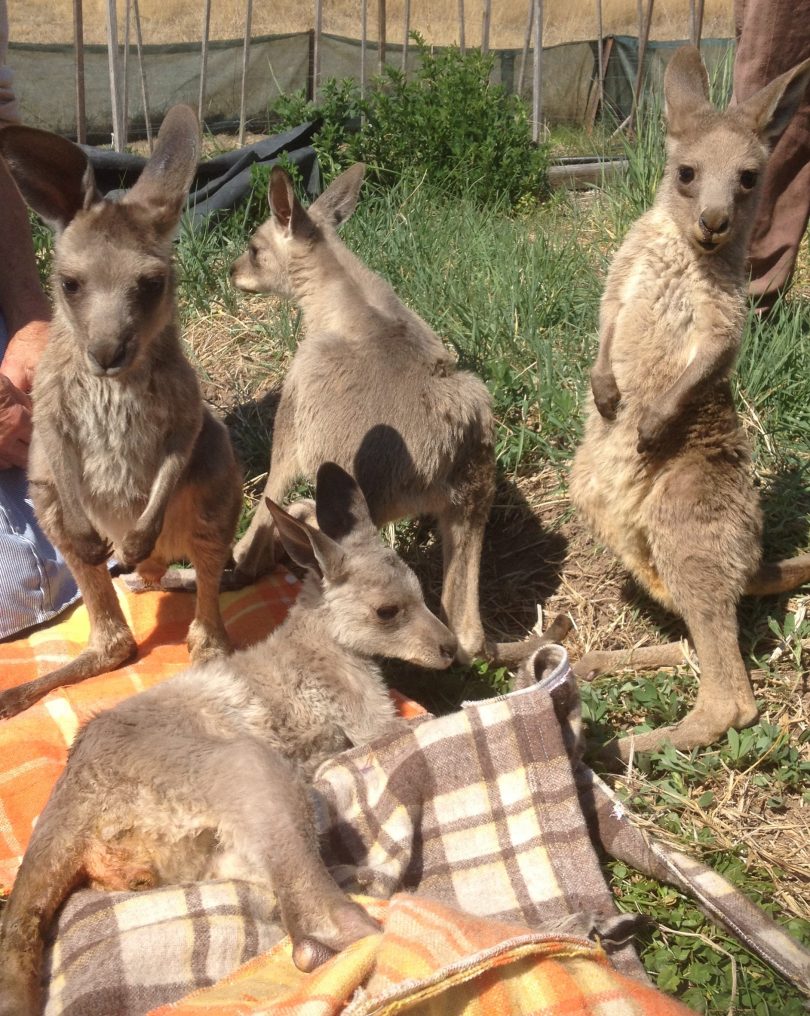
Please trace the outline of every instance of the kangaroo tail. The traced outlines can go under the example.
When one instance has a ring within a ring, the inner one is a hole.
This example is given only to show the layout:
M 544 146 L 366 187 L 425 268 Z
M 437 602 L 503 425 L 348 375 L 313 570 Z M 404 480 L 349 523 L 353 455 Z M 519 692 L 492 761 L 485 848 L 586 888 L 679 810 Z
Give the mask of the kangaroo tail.
M 45 934 L 58 908 L 72 890 L 84 877 L 85 837 L 70 834 L 69 828 L 69 813 L 60 808 L 46 810 L 40 818 L 25 856 L 3 915 L 0 943 L 2 955 L 0 967 L 0 1016 L 7 1013 L 24 1014 L 40 1012 L 39 985 Z
M 572 628 L 572 623 L 566 615 L 558 614 L 542 635 L 534 634 L 521 641 L 505 643 L 498 643 L 491 647 L 490 662 L 503 666 L 514 666 L 520 664 L 526 659 L 538 648 L 549 643 L 561 642 Z
M 749 580 L 745 590 L 745 595 L 764 596 L 773 595 L 792 590 L 810 582 L 810 554 L 805 554 L 773 563 L 763 563 L 757 571 Z

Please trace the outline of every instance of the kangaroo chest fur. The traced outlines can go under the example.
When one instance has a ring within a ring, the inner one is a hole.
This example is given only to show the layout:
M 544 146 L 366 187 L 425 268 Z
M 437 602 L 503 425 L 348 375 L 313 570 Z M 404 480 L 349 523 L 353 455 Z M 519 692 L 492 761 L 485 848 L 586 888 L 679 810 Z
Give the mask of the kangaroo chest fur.
M 77 373 L 68 384 L 61 385 L 61 410 L 66 422 L 66 438 L 75 448 L 80 468 L 80 489 L 83 508 L 98 530 L 113 541 L 122 538 L 145 508 L 156 475 L 164 458 L 166 444 L 172 425 L 167 398 L 161 398 L 150 375 L 146 372 L 124 379 L 92 377 L 89 373 Z
M 670 388 L 698 353 L 701 343 L 712 341 L 717 327 L 739 337 L 743 324 L 743 280 L 733 268 L 717 259 L 699 256 L 668 220 L 654 209 L 637 223 L 623 244 L 608 278 L 605 301 L 617 301 L 611 363 L 622 398 L 618 417 L 636 426 L 641 412 Z
M 143 404 L 157 401 L 149 398 L 145 384 L 116 384 L 114 379 L 89 378 L 78 388 L 74 405 L 76 442 L 81 459 L 82 473 L 81 487 L 86 507 L 93 521 L 109 536 L 122 536 L 145 507 L 154 478 L 160 464 L 166 433 L 160 407 L 151 405 L 148 418 Z

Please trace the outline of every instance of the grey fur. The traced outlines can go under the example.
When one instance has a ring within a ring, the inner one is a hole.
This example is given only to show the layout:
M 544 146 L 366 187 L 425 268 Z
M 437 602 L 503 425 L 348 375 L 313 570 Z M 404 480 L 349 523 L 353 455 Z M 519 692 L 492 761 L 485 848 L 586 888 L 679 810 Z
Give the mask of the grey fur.
M 751 479 L 749 446 L 733 405 L 730 376 L 738 355 L 745 314 L 745 257 L 761 178 L 775 130 L 787 122 L 810 81 L 810 59 L 783 75 L 742 104 L 720 113 L 709 104 L 707 75 L 697 49 L 686 46 L 675 53 L 664 76 L 668 126 L 666 170 L 653 207 L 634 224 L 612 262 L 601 305 L 599 351 L 592 374 L 593 402 L 572 470 L 571 498 L 601 540 L 612 548 L 651 596 L 686 620 L 702 672 L 697 700 L 692 710 L 676 725 L 622 740 L 617 748 L 624 759 L 633 750 L 655 750 L 666 742 L 685 749 L 712 743 L 730 727 L 743 727 L 757 719 L 757 707 L 738 644 L 736 608 L 743 593 L 778 592 L 810 579 L 810 555 L 771 565 L 761 565 L 761 508 Z M 574 669 L 581 676 L 624 665 L 675 665 L 684 657 L 677 644 L 625 653 L 590 652 Z
M 54 317 L 49 341 L 35 377 L 29 483 L 38 521 L 70 565 L 91 617 L 90 645 L 72 662 L 45 676 L 0 695 L 0 716 L 14 715 L 54 688 L 114 668 L 135 652 L 134 640 L 119 607 L 105 561 L 111 554 L 149 581 L 156 582 L 172 560 L 189 557 L 196 568 L 198 588 L 196 616 L 189 630 L 189 648 L 195 662 L 230 650 L 218 603 L 219 582 L 233 536 L 241 502 L 240 477 L 225 428 L 204 408 L 197 379 L 181 348 L 177 319 L 171 242 L 198 161 L 199 129 L 194 111 L 179 105 L 168 112 L 160 131 L 155 152 L 133 189 L 117 205 L 99 198 L 90 166 L 82 150 L 61 137 L 31 128 L 11 127 L 0 134 L 0 147 L 25 198 L 57 231 L 53 272 Z
M 272 216 L 251 239 L 248 251 L 232 267 L 233 285 L 250 292 L 273 291 L 300 304 L 307 336 L 297 350 L 284 384 L 276 417 L 266 496 L 280 503 L 298 477 L 312 477 L 322 461 L 335 461 L 356 477 L 366 496 L 376 526 L 405 517 L 428 515 L 437 517 L 444 553 L 443 614 L 459 639 L 459 657 L 467 661 L 485 648 L 478 601 L 478 576 L 484 530 L 494 492 L 495 468 L 491 400 L 483 383 L 471 373 L 458 370 L 453 356 L 423 320 L 403 305 L 391 287 L 345 248 L 334 228 L 353 212 L 365 167 L 357 164 L 338 177 L 307 211 L 297 202 L 287 173 L 275 168 L 269 185 Z M 260 502 L 249 529 L 233 550 L 238 572 L 250 580 L 270 568 L 274 560 L 271 516 Z
M 320 859 L 306 782 L 320 762 L 351 745 L 363 745 L 400 724 L 373 656 L 389 654 L 428 667 L 448 667 L 456 650 L 455 636 L 425 606 L 415 575 L 378 537 L 359 488 L 341 469 L 328 462 L 317 473 L 317 530 L 271 505 L 285 548 L 310 570 L 301 592 L 283 625 L 259 645 L 194 667 L 92 719 L 76 738 L 65 770 L 36 826 L 3 917 L 0 941 L 0 1016 L 24 1016 L 38 1012 L 42 938 L 57 908 L 75 885 L 87 880 L 105 889 L 131 889 L 205 878 L 236 877 L 268 884 L 278 898 L 282 919 L 293 940 L 295 963 L 308 970 L 351 942 L 377 930 L 375 923 L 340 891 Z

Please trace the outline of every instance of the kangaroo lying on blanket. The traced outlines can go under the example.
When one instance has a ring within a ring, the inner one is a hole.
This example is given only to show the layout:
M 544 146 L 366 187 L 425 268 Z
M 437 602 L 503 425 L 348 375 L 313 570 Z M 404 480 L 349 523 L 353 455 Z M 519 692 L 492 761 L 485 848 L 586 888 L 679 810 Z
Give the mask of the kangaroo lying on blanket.
M 306 781 L 322 761 L 351 745 L 365 745 L 399 722 L 373 656 L 393 656 L 421 666 L 446 669 L 456 655 L 456 636 L 426 608 L 416 576 L 378 537 L 360 488 L 340 467 L 328 462 L 317 472 L 316 529 L 269 502 L 268 507 L 287 553 L 309 571 L 301 593 L 283 625 L 264 642 L 229 657 L 208 661 L 97 716 L 81 730 L 71 750 L 67 766 L 36 825 L 6 909 L 0 936 L 0 1015 L 23 1016 L 39 1012 L 39 981 L 44 936 L 55 912 L 74 887 L 84 882 L 109 890 L 134 889 L 228 876 L 269 883 L 276 895 L 283 924 L 293 940 L 293 961 L 308 971 L 355 940 L 378 931 L 377 925 L 338 888 L 319 857 Z

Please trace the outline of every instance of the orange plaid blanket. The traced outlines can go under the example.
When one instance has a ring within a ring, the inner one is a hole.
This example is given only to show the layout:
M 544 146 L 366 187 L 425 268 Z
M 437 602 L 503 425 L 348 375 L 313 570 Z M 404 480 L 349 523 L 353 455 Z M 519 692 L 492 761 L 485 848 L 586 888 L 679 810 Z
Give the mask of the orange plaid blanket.
M 602 847 L 646 872 L 690 890 L 711 914 L 796 984 L 810 985 L 809 954 L 721 878 L 702 865 L 640 834 L 604 785 L 580 762 L 575 747 L 578 718 L 576 687 L 563 650 L 549 647 L 534 660 L 540 684 L 508 696 L 473 704 L 448 717 L 425 719 L 375 745 L 343 754 L 322 767 L 315 784 L 330 817 L 323 846 L 335 877 L 345 888 L 392 898 L 361 900 L 383 924 L 383 934 L 357 943 L 310 976 L 296 971 L 267 886 L 225 881 L 173 886 L 142 893 L 74 892 L 59 915 L 49 948 L 47 1016 L 170 1016 L 189 1016 L 202 1010 L 226 1014 L 297 1013 L 315 1016 L 415 1012 L 431 1016 L 453 1011 L 468 1016 L 618 1012 L 632 1016 L 675 1016 L 689 1011 L 650 987 L 626 937 L 636 919 L 617 916 L 587 832 L 597 826 Z M 101 708 L 171 675 L 186 664 L 185 634 L 192 610 L 191 597 L 180 593 L 129 594 L 117 587 L 139 644 L 139 659 L 127 668 L 51 695 L 22 716 L 0 723 L 0 880 L 9 888 L 34 821 L 65 761 L 68 746 L 80 723 Z M 78 652 L 87 637 L 87 619 L 79 607 L 66 620 L 20 641 L 0 645 L 0 671 L 6 686 L 29 678 Z M 223 596 L 225 621 L 236 644 L 253 643 L 280 621 L 297 592 L 295 580 L 277 573 L 256 587 Z M 424 712 L 414 704 L 403 713 Z
M 388 901 L 359 898 L 369 911 L 383 923 L 383 934 L 359 941 L 311 975 L 299 972 L 292 964 L 288 939 L 210 988 L 196 991 L 179 1002 L 154 1009 L 149 1016 L 198 1016 L 203 1013 L 226 1013 L 237 1016 L 270 1012 L 279 1016 L 379 1016 L 407 1011 L 425 1016 L 513 1016 L 569 1016 L 613 1012 L 628 1016 L 687 1016 L 691 1011 L 653 988 L 614 971 L 600 947 L 575 936 L 542 934 L 520 926 L 462 913 L 436 901 L 400 893 Z

